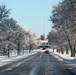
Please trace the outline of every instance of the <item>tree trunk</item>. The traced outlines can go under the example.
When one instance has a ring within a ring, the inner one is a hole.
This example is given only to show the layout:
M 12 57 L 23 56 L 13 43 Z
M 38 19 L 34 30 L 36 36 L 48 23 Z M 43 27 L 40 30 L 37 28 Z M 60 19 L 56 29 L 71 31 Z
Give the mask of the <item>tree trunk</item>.
M 64 54 L 64 51 L 62 49 L 61 53 Z
M 58 52 L 60 53 L 60 48 Z
M 75 57 L 75 50 L 71 50 L 71 57 Z
M 18 42 L 18 46 L 17 55 L 20 55 L 20 44 Z
M 61 48 L 61 54 L 64 54 L 64 50 L 65 49 Z
M 69 54 L 69 51 L 67 46 L 66 49 L 66 54 Z
M 61 45 L 61 52 L 60 50 L 61 54 L 64 54 L 64 51 Z
M 10 57 L 10 53 L 8 49 L 8 57 Z
M 60 49 L 56 49 L 58 50 L 56 51 L 60 53 Z
M 29 54 L 31 51 L 31 49 L 29 49 Z
M 9 44 L 8 46 L 8 55 L 7 53 L 8 57 L 10 57 L 10 53 Z

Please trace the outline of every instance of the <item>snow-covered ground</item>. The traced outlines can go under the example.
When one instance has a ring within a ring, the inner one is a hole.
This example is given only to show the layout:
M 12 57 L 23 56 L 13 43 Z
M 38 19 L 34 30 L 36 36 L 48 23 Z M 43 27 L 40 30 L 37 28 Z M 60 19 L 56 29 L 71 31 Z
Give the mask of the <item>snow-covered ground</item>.
M 27 57 L 38 52 L 44 52 L 45 50 L 36 49 L 34 50 L 30 53 L 28 53 L 30 52 L 25 50 L 25 54 L 24 55 L 16 56 L 18 55 L 14 53 L 16 52 L 13 52 L 9 58 L 6 56 L 0 56 L 0 66 L 1 66 L 5 65 L 14 61 L 16 61 L 23 58 Z M 76 57 L 70 57 L 70 53 L 66 55 L 65 53 L 63 54 L 56 52 L 56 49 L 54 53 L 52 49 L 49 49 L 49 50 L 54 57 L 58 59 L 58 60 L 63 62 L 69 66 L 71 66 L 73 71 L 76 72 Z
M 54 53 L 52 49 L 48 50 L 50 51 L 52 55 L 60 61 L 64 62 L 68 67 L 69 65 L 69 69 L 76 74 L 76 57 L 70 57 L 71 53 L 70 55 L 70 51 L 69 54 L 66 54 L 64 51 L 64 54 L 63 54 L 56 52 L 56 51 L 55 49 Z
M 25 58 L 38 52 L 38 51 L 35 50 L 31 51 L 31 53 L 28 52 L 30 51 L 26 51 L 25 49 L 25 53 L 21 55 L 17 56 L 17 53 L 16 55 L 15 50 L 11 55 L 10 53 L 10 57 L 4 56 L 0 56 L 0 67 L 4 65 L 8 64 L 14 61 L 21 60 L 19 59 Z
M 64 54 L 63 54 L 56 52 L 56 49 L 54 52 L 52 51 L 54 50 L 50 49 L 51 52 L 53 52 L 53 53 L 50 54 L 54 55 L 54 57 L 59 58 L 60 61 L 62 61 L 69 63 L 70 62 L 71 63 L 75 63 L 76 65 L 76 59 L 75 61 L 76 57 L 70 57 L 71 53 L 70 55 L 70 51 L 69 54 L 66 54 L 64 51 Z M 64 60 L 65 60 L 66 61 L 64 61 Z

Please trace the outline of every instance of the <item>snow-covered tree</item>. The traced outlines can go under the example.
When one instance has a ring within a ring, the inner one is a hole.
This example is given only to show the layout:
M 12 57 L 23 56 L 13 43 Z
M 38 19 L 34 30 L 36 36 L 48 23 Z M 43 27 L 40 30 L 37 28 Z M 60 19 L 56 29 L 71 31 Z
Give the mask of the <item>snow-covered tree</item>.
M 9 13 L 10 10 L 5 7 L 7 6 L 3 5 L 0 5 L 0 21 L 3 21 L 4 19 L 9 17 L 10 11 Z
M 36 34 L 34 33 L 30 30 L 27 32 L 27 37 L 28 41 L 29 53 L 30 51 L 30 46 L 31 48 L 32 49 L 37 47 L 36 37 Z
M 71 56 L 75 56 L 75 54 L 76 48 L 75 50 L 76 44 L 76 37 L 75 39 L 76 33 L 75 34 L 76 26 L 76 0 L 63 0 L 62 2 L 57 5 L 54 6 L 53 13 L 51 17 L 50 18 L 54 25 L 53 27 L 56 28 L 57 31 L 61 33 L 60 34 L 64 35 L 65 39 L 66 39 L 67 43 L 68 44 L 71 51 Z
M 32 48 L 36 47 L 36 41 L 35 43 L 36 39 L 35 33 L 31 32 L 33 31 L 28 31 L 23 27 L 25 26 L 19 25 L 18 26 L 17 21 L 12 18 L 9 18 L 9 12 L 10 14 L 9 9 L 7 9 L 5 5 L 1 5 L 0 8 L 0 53 L 5 54 L 3 55 L 8 55 L 9 58 L 10 55 L 10 51 L 15 49 L 16 51 L 17 49 L 17 54 L 20 55 L 21 54 L 21 50 L 28 49 L 29 49 L 29 48 L 31 44 Z

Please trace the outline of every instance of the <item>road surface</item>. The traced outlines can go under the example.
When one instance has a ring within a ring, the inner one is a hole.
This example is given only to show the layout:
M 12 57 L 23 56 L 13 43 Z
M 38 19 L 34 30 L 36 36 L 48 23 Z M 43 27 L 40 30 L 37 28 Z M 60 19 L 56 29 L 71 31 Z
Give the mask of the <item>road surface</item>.
M 0 75 L 76 75 L 74 74 L 68 70 L 66 66 L 65 67 L 63 63 L 59 61 L 55 58 L 49 53 L 39 52 L 39 53 L 32 55 L 26 58 L 21 59 L 17 61 L 15 61 L 9 64 L 5 65 L 1 67 L 0 68 Z

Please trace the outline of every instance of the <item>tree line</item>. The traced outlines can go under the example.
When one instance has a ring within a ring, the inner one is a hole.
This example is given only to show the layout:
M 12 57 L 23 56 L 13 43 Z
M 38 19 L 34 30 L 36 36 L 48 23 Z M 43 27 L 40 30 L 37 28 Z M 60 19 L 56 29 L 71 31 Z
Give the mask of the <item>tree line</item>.
M 66 50 L 67 55 L 70 50 L 71 52 L 71 57 L 75 57 L 76 53 L 76 0 L 63 0 L 63 1 L 58 3 L 58 4 L 53 6 L 52 16 L 51 14 L 50 18 L 50 22 L 51 20 L 53 24 L 53 30 L 49 32 L 48 37 L 49 43 L 51 44 L 52 48 L 57 48 L 57 51 L 60 52 L 64 53 L 64 50 Z
M 27 31 L 24 27 L 18 24 L 17 21 L 12 18 L 9 17 L 10 13 L 10 9 L 8 9 L 7 10 L 6 5 L 0 5 L 0 54 L 4 55 L 8 55 L 9 58 L 10 54 L 10 51 L 15 49 L 16 51 L 17 49 L 17 55 L 20 55 L 21 54 L 21 50 L 26 50 L 24 49 L 28 50 L 27 49 L 31 50 L 29 48 L 31 44 L 32 49 L 33 47 L 34 49 L 37 45 L 36 44 L 36 34 L 34 33 L 30 30 Z

